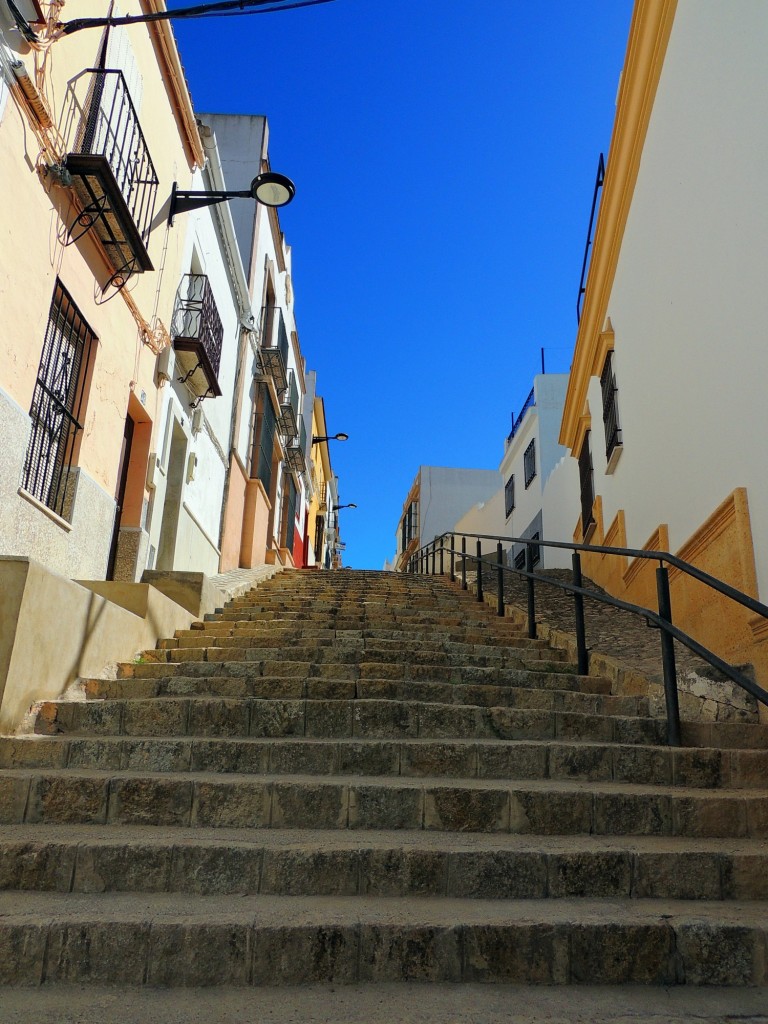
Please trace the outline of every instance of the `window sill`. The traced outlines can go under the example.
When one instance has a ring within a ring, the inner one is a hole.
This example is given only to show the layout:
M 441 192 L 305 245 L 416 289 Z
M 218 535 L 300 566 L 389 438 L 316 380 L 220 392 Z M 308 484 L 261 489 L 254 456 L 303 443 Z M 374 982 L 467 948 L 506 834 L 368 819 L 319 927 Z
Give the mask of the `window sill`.
M 623 442 L 618 442 L 611 453 L 606 466 L 605 475 L 612 475 L 623 451 Z
M 46 516 L 56 525 L 67 533 L 71 532 L 72 528 L 72 524 L 61 517 L 46 505 L 23 488 L 19 487 L 17 492 L 20 497 L 31 504 L 35 508 Z

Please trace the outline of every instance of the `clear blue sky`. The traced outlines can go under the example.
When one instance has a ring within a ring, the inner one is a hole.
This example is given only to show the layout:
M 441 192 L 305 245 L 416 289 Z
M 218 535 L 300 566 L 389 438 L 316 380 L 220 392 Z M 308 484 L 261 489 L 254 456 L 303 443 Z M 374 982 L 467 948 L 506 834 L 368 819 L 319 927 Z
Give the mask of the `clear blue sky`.
M 266 114 L 270 122 L 270 164 L 296 181 L 297 198 L 281 212 L 281 226 L 292 249 L 297 326 L 308 368 L 316 370 L 330 433 L 346 431 L 351 440 L 331 446 L 342 502 L 357 502 L 359 509 L 341 511 L 346 566 L 378 569 L 395 551 L 395 531 L 405 496 L 420 464 L 497 468 L 511 420 L 529 392 L 544 346 L 547 371 L 567 371 L 575 338 L 575 303 L 599 152 L 607 151 L 632 7 L 630 0 L 337 0 L 314 8 L 263 15 L 174 23 L 195 106 L 200 111 Z

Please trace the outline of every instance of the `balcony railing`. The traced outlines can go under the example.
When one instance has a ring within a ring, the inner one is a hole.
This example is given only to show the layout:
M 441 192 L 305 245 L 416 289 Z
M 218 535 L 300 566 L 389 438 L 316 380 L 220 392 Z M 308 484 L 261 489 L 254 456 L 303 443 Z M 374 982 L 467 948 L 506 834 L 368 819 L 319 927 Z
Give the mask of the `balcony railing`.
M 289 343 L 282 310 L 275 306 L 265 306 L 262 310 L 262 326 L 260 354 L 263 372 L 272 377 L 277 391 L 282 393 L 288 386 L 288 379 L 287 370 Z
M 223 339 L 223 327 L 207 275 L 188 274 L 183 277 L 177 295 L 171 328 L 171 333 L 178 366 L 182 371 L 179 381 L 185 383 L 199 399 L 209 396 L 217 397 L 222 393 L 218 381 Z
M 535 389 L 532 388 L 524 403 L 522 408 L 516 419 L 514 420 L 511 431 L 507 438 L 507 443 L 510 443 L 519 429 L 525 416 L 527 410 L 535 404 Z
M 281 434 L 286 438 L 293 438 L 299 433 L 298 416 L 298 405 L 299 395 L 294 372 L 290 370 L 288 376 L 288 386 L 281 396 L 280 403 L 279 425 Z
M 293 439 L 286 448 L 286 461 L 289 467 L 295 474 L 300 475 L 304 473 L 306 469 L 306 445 L 307 437 L 305 424 L 302 418 L 300 425 L 299 432 L 299 436 Z
M 590 261 L 593 236 L 593 230 L 595 226 L 595 219 L 599 206 L 599 201 L 605 177 L 605 170 L 604 157 L 602 152 L 599 157 L 590 215 L 587 238 L 584 254 L 576 306 L 577 318 L 577 323 L 580 323 L 581 316 L 582 300 L 586 290 L 586 280 Z
M 158 180 L 137 115 L 121 70 L 89 69 L 82 77 L 88 84 L 84 103 L 78 105 L 81 116 L 66 158 L 66 165 L 83 208 L 70 230 L 72 241 L 92 228 L 99 238 L 114 268 L 114 273 L 109 283 L 121 288 L 132 274 L 154 269 L 147 251 L 158 186 Z

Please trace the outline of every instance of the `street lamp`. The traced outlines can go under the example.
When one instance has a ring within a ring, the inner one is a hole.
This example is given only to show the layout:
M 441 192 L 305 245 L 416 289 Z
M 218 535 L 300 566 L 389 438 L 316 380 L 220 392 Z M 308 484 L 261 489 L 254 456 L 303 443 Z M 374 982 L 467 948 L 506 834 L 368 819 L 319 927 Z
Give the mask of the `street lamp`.
M 173 226 L 175 215 L 199 208 L 214 205 L 232 198 L 251 198 L 265 206 L 278 207 L 286 205 L 295 197 L 295 186 L 288 177 L 274 172 L 263 172 L 254 178 L 249 189 L 234 191 L 227 190 L 215 191 L 179 191 L 175 181 L 172 188 L 168 221 L 169 226 Z
M 313 445 L 331 440 L 335 440 L 344 441 L 348 440 L 349 435 L 343 432 L 336 433 L 338 434 L 327 436 L 312 436 L 312 443 Z
M 359 507 L 354 503 L 348 503 L 350 504 L 336 505 L 332 506 L 332 511 L 337 511 L 344 508 L 354 508 L 352 509 Z

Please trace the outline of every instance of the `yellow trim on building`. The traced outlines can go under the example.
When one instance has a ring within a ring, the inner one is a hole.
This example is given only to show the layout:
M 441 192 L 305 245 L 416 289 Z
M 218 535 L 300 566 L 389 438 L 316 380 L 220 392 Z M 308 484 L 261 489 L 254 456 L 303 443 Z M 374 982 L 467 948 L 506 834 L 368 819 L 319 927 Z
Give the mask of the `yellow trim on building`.
M 590 378 L 594 371 L 602 326 L 606 320 L 607 308 L 638 172 L 645 138 L 677 5 L 677 0 L 636 0 L 618 98 L 617 107 L 586 287 L 584 303 L 566 397 L 559 441 L 575 452 L 579 418 L 583 411 Z

